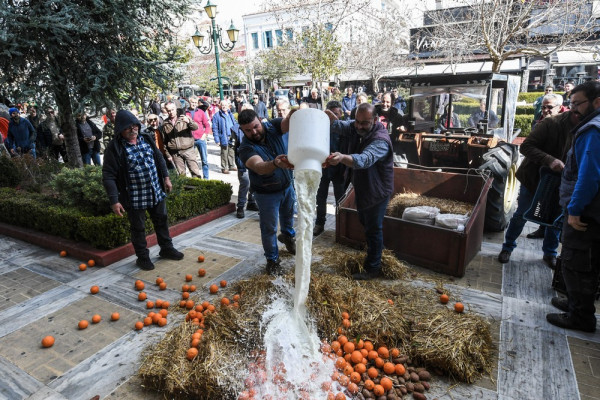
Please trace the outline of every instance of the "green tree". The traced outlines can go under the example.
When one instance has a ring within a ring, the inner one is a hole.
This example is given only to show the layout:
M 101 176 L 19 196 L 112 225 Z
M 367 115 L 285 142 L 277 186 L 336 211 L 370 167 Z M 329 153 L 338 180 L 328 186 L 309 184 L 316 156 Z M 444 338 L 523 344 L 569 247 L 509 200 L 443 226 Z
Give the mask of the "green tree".
M 188 12 L 190 2 L 186 0 L 108 0 L 100 2 L 89 0 L 6 0 L 0 8 L 0 46 L 2 53 L 0 60 L 0 83 L 5 95 L 15 98 L 50 98 L 57 106 L 63 123 L 70 163 L 75 166 L 82 166 L 73 114 L 88 107 L 97 108 L 107 104 L 121 105 L 135 99 L 142 99 L 145 91 L 152 90 L 152 85 L 162 88 L 169 88 L 177 77 L 178 63 L 186 60 L 186 52 L 173 44 L 174 31 Z
M 217 74 L 214 54 L 206 56 L 200 56 L 198 61 L 188 64 L 186 73 L 189 77 L 190 83 L 198 85 L 204 90 L 218 97 L 218 87 Z M 227 77 L 229 80 L 223 80 L 224 89 L 227 95 L 226 85 L 230 84 L 240 84 L 246 82 L 245 67 L 243 62 L 243 58 L 236 55 L 235 50 L 232 52 L 226 52 L 220 53 L 221 73 L 222 77 Z
M 253 67 L 255 75 L 259 76 L 266 81 L 268 88 L 272 87 L 275 81 L 281 82 L 300 71 L 294 56 L 295 52 L 293 46 L 288 43 L 283 46 L 278 46 L 270 50 L 261 51 L 253 60 Z

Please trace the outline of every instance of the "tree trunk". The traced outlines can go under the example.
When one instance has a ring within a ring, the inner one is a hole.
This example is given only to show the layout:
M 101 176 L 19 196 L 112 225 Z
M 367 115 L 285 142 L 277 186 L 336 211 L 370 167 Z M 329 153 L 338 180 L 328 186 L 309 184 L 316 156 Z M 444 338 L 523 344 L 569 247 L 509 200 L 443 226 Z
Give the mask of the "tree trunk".
M 378 84 L 380 77 L 372 76 L 371 80 L 372 82 L 373 91 L 375 94 L 376 95 L 379 91 L 379 86 Z
M 493 59 L 492 68 L 492 72 L 495 73 L 500 73 L 500 69 L 503 62 L 503 60 L 501 59 Z
M 73 167 L 81 168 L 83 165 L 74 117 L 68 91 L 68 85 L 55 85 L 54 90 L 56 103 L 60 114 L 60 118 L 62 122 L 61 129 L 65 137 L 66 147 L 68 158 L 68 164 Z

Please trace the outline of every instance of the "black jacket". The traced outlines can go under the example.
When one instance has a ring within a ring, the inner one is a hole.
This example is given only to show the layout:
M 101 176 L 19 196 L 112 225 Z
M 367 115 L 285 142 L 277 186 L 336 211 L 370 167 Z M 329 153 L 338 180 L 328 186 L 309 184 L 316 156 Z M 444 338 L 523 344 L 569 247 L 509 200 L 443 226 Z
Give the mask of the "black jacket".
M 127 153 L 124 146 L 121 141 L 121 137 L 120 133 L 125 128 L 134 124 L 141 125 L 136 117 L 127 110 L 120 110 L 117 114 L 115 125 L 115 136 L 109 143 L 105 149 L 103 167 L 103 184 L 109 197 L 109 201 L 111 205 L 120 202 L 126 210 L 131 204 L 128 191 L 130 184 L 128 176 L 128 172 Z M 152 147 L 154 154 L 154 160 L 156 167 L 159 180 L 165 191 L 164 179 L 169 176 L 166 164 L 163 156 L 156 146 L 155 139 L 142 131 L 138 136 L 143 138 Z
M 100 140 L 102 137 L 102 131 L 88 118 L 86 118 L 86 122 L 91 126 L 92 133 L 96 138 L 93 144 L 92 151 L 95 152 L 100 152 Z M 87 154 L 89 151 L 88 143 L 84 139 L 83 134 L 79 126 L 79 122 L 76 123 L 77 129 L 77 133 L 80 149 L 81 154 Z

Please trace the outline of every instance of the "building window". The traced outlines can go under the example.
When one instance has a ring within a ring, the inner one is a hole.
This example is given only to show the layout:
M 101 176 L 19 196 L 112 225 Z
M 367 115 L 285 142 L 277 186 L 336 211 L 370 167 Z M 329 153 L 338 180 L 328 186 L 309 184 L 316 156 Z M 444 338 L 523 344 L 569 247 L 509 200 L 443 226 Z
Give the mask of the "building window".
M 253 33 L 251 34 L 252 38 L 252 43 L 253 49 L 257 49 L 259 48 L 258 33 Z
M 286 35 L 288 40 L 292 41 L 293 39 L 293 30 L 291 28 L 287 28 L 289 29 L 286 29 Z
M 276 41 L 277 46 L 281 46 L 283 43 L 283 34 L 282 30 L 279 29 L 275 31 Z
M 266 31 L 264 34 L 265 44 L 265 48 L 272 48 L 273 46 L 273 44 L 272 31 Z

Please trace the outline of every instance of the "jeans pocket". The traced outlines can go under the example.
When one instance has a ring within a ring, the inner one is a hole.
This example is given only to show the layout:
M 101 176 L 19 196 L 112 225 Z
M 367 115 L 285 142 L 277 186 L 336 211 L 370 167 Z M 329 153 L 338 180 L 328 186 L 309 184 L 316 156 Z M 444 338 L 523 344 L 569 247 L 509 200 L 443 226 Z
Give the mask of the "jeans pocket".
M 582 250 L 578 249 L 567 248 L 563 247 L 561 254 L 562 263 L 562 267 L 573 271 L 582 272 L 587 272 L 591 271 L 592 267 L 591 260 L 591 249 Z

